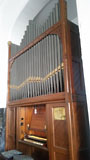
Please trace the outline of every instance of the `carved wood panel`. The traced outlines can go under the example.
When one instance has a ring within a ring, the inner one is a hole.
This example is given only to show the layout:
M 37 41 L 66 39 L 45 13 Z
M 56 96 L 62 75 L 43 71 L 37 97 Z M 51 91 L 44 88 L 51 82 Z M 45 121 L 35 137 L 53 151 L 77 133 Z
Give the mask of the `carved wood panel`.
M 62 104 L 57 103 L 53 104 L 48 104 L 47 107 L 48 124 L 48 133 L 49 131 L 48 137 L 49 145 L 50 155 L 50 159 L 55 160 L 61 160 L 63 158 L 64 160 L 68 160 L 69 155 L 68 154 L 69 145 L 68 140 L 68 135 L 67 126 L 66 117 L 65 104 Z

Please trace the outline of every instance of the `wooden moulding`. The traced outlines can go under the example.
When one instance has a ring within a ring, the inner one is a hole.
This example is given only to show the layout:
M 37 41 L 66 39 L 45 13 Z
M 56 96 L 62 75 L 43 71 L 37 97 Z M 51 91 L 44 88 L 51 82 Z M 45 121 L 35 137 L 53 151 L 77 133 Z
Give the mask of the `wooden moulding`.
M 59 93 L 47 95 L 44 95 L 36 97 L 31 98 L 27 98 L 19 100 L 13 101 L 9 102 L 11 101 L 8 101 L 7 106 L 8 107 L 13 107 L 24 106 L 28 106 L 38 104 L 45 104 L 55 102 L 59 102 L 57 101 L 64 102 L 65 100 L 65 93 L 63 92 Z
M 7 106 L 8 107 L 12 107 L 23 106 L 30 105 L 41 104 L 45 104 L 55 102 L 55 103 L 59 101 L 60 101 L 60 103 L 64 102 L 65 100 L 65 92 L 60 92 L 62 93 L 59 93 L 47 95 L 37 96 L 39 97 L 27 98 L 18 100 L 14 101 L 16 100 L 12 101 L 8 101 Z M 72 102 L 85 102 L 86 100 L 86 96 L 82 95 L 78 95 L 72 94 L 73 95 L 68 94 L 68 98 L 69 100 L 71 95 L 72 99 Z
M 26 142 L 22 140 L 17 141 L 22 144 L 25 144 L 29 146 L 33 146 L 42 150 L 48 151 L 48 148 L 47 147 L 43 147 L 35 144 L 29 143 L 31 142 Z

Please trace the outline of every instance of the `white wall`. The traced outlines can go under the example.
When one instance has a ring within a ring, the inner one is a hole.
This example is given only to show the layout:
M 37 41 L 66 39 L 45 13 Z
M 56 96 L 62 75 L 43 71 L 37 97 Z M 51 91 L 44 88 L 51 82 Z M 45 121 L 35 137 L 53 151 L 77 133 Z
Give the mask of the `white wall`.
M 89 116 L 89 122 L 90 120 L 90 0 L 76 0 L 77 2 L 77 4 L 78 17 L 79 25 L 80 32 L 81 42 L 82 54 L 83 62 L 84 70 L 85 82 L 86 88 L 87 100 L 88 104 Z

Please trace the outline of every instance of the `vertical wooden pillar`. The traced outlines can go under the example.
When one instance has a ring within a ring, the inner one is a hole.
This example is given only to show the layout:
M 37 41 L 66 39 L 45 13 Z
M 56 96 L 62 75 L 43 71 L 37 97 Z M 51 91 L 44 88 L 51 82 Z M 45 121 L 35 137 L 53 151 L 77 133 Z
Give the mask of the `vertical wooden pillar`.
M 8 89 L 7 102 L 10 100 L 10 64 L 9 60 L 11 57 L 11 41 L 9 41 L 8 44 Z
M 71 47 L 71 40 L 70 25 L 67 20 L 67 15 L 66 4 L 64 0 L 60 0 L 61 19 L 62 29 L 62 36 L 63 52 L 64 70 L 64 77 L 65 93 L 66 111 L 68 131 L 69 142 L 69 146 L 70 160 L 82 160 L 86 158 L 88 160 L 89 160 L 88 151 L 89 153 L 88 142 L 89 138 L 88 134 L 89 130 L 88 125 L 88 120 L 86 102 L 85 95 L 85 91 L 83 91 L 82 80 L 82 72 L 80 68 L 82 67 L 81 61 L 81 57 L 79 57 L 78 49 L 77 51 L 77 55 L 73 55 L 76 60 L 77 58 L 79 63 L 77 63 L 75 64 L 72 59 L 73 54 L 74 54 Z M 76 90 L 77 85 L 76 82 L 82 86 L 78 92 Z M 78 69 L 78 73 L 79 74 L 75 75 L 74 71 L 76 74 Z M 83 122 L 80 121 L 80 119 L 83 119 Z M 78 41 L 79 39 L 79 34 L 78 36 Z M 74 67 L 73 69 L 73 65 L 74 63 Z M 76 46 L 77 48 L 79 47 L 77 46 Z M 78 82 L 77 79 L 77 78 L 78 78 Z M 75 77 L 77 76 L 79 77 Z M 73 39 L 72 40 L 73 42 Z M 75 50 L 75 47 L 74 48 Z
M 9 41 L 8 44 L 8 80 L 7 84 L 8 86 L 7 99 L 7 104 L 10 99 L 10 64 L 9 60 L 11 56 L 11 41 Z M 9 130 L 8 119 L 9 117 L 8 110 L 6 107 L 6 138 L 5 149 L 8 150 L 8 134 Z M 8 106 L 7 105 L 7 107 L 8 107 Z
M 68 42 L 69 40 L 67 36 L 68 30 L 67 12 L 66 3 L 64 0 L 60 0 L 60 4 L 61 16 L 62 32 L 62 37 L 63 49 L 63 53 L 64 69 L 64 79 L 65 95 L 66 108 L 67 120 L 68 132 L 69 142 L 70 160 L 77 160 L 76 156 L 76 152 L 74 144 L 74 138 L 73 127 L 72 112 L 72 107 L 71 100 L 72 102 L 71 97 L 73 85 L 72 87 L 71 73 L 72 74 L 70 69 L 71 63 L 71 57 L 69 48 L 70 42 Z

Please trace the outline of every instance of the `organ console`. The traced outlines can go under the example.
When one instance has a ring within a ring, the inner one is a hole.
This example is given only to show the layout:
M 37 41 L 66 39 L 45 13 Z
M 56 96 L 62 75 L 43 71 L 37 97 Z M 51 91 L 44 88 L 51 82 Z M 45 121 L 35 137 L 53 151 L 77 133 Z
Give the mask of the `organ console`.
M 89 129 L 87 107 L 86 96 L 85 91 L 83 71 L 80 43 L 78 27 L 74 24 L 67 20 L 66 2 L 62 0 L 57 1 L 50 1 L 45 7 L 38 15 L 39 19 L 44 9 L 44 13 L 49 8 L 51 9 L 46 19 L 42 24 L 38 23 L 38 18 L 29 21 L 26 30 L 19 46 L 10 42 L 9 41 L 8 76 L 8 99 L 7 103 L 6 126 L 6 150 L 13 149 L 18 149 L 24 153 L 32 156 L 36 160 L 89 160 Z M 50 6 L 54 6 L 53 8 Z
M 30 120 L 25 124 L 27 124 L 25 130 L 23 130 L 21 128 L 21 132 L 23 131 L 22 136 L 20 138 L 19 142 L 25 142 L 23 143 L 27 142 L 31 145 L 34 146 L 34 145 L 38 147 L 42 146 L 44 146 L 42 147 L 46 149 L 47 145 L 47 135 L 46 120 L 46 113 L 45 109 L 46 110 L 44 106 L 40 105 L 42 106 L 38 105 L 40 106 L 32 107 L 32 113 L 30 119 L 31 117 L 31 122 Z M 24 118 L 19 119 L 21 120 L 20 123 L 20 129 L 22 125 L 23 127 L 23 124 L 22 119 Z M 26 117 L 29 116 L 27 112 L 26 109 L 27 111 L 27 108 L 24 109 L 24 111 L 26 113 Z M 28 111 L 29 109 L 28 107 L 28 109 Z M 21 135 L 21 133 L 19 134 Z

